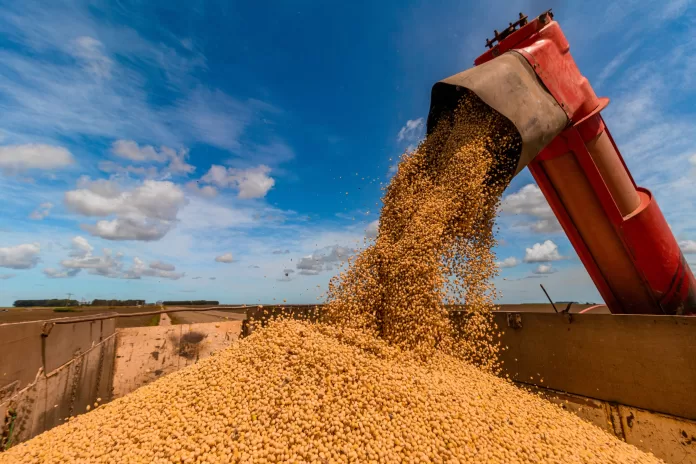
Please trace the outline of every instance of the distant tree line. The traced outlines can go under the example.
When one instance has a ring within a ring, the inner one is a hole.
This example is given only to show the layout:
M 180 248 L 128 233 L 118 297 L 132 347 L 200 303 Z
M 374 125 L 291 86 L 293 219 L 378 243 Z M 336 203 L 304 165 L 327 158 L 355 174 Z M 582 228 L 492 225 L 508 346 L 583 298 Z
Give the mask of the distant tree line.
M 77 300 L 59 299 L 44 299 L 42 300 L 16 300 L 13 307 L 43 307 L 66 306 L 78 306 L 82 304 Z M 95 299 L 88 305 L 95 306 L 105 306 L 109 307 L 118 306 L 141 306 L 146 304 L 146 300 L 119 300 Z M 203 300 L 188 300 L 184 301 L 164 301 L 160 304 L 173 306 L 184 305 L 204 305 L 215 306 L 219 305 L 219 301 Z
M 79 301 L 70 299 L 45 299 L 41 300 L 16 300 L 14 303 L 14 307 L 42 307 L 65 306 L 78 306 L 82 304 Z M 115 300 L 95 299 L 89 304 L 92 306 L 133 306 L 144 305 L 146 304 L 145 300 Z
M 133 306 L 144 305 L 146 304 L 145 300 L 114 300 L 98 299 L 94 299 L 91 304 L 93 306 Z
M 79 305 L 79 301 L 75 300 L 61 299 L 44 299 L 42 300 L 16 300 L 13 305 L 15 307 L 44 307 L 67 306 L 75 306 Z
M 219 305 L 219 301 L 197 300 L 192 300 L 190 301 L 163 301 L 162 304 L 166 306 L 173 306 L 194 305 L 207 305 L 214 306 Z

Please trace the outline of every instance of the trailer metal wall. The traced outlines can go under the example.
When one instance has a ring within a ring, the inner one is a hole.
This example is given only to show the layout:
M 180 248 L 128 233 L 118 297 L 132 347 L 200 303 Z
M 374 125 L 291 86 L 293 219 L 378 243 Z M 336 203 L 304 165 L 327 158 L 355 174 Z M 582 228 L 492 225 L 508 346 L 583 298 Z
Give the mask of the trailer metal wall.
M 0 325 L 0 450 L 24 441 L 65 422 L 66 418 L 83 413 L 98 400 L 101 405 L 155 380 L 161 376 L 192 364 L 233 343 L 241 333 L 241 321 L 156 327 L 116 329 L 114 319 L 103 320 L 56 325 L 34 322 Z

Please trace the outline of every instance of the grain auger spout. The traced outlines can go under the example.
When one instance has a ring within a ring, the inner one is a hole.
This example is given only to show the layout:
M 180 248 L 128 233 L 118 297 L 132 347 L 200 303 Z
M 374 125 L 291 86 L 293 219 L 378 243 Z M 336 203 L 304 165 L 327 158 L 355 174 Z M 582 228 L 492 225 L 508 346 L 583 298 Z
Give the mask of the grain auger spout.
M 516 128 L 522 142 L 522 150 L 511 155 L 517 157 L 515 174 L 528 167 L 608 307 L 612 313 L 639 314 L 672 314 L 683 315 L 696 313 L 696 280 L 651 192 L 636 185 L 600 113 L 609 103 L 608 98 L 598 98 L 588 80 L 581 74 L 570 53 L 569 44 L 550 10 L 531 20 L 522 14 L 517 20 L 485 43 L 489 49 L 475 60 L 475 67 L 438 82 L 433 86 L 427 126 L 429 133 L 455 109 L 464 95 L 473 93 L 488 107 L 506 117 Z

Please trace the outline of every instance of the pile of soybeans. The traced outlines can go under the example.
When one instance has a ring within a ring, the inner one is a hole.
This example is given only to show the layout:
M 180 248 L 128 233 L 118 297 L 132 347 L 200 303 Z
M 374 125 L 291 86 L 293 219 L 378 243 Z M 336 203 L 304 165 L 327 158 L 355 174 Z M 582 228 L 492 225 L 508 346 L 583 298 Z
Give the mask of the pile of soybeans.
M 1 454 L 0 463 L 66 462 L 107 463 L 349 462 L 646 463 L 659 461 L 543 399 L 520 389 L 496 374 L 497 338 L 491 315 L 495 293 L 491 280 L 495 275 L 493 223 L 499 199 L 513 172 L 520 141 L 506 119 L 484 110 L 477 98 L 470 95 L 452 118 L 445 120 L 414 152 L 406 155 L 386 192 L 377 239 L 350 262 L 347 270 L 331 282 L 321 324 L 283 319 L 273 321 L 227 349 L 69 421 Z M 465 304 L 465 316 L 455 328 L 444 304 Z

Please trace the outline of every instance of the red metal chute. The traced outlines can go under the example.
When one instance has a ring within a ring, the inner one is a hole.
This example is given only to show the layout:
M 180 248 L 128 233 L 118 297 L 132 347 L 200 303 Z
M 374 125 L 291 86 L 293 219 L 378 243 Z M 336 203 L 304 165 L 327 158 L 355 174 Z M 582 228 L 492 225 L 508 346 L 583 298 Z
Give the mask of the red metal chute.
M 528 23 L 522 14 L 519 21 L 487 43 L 491 49 L 475 60 L 475 66 L 491 61 L 507 51 L 514 51 L 525 58 L 547 90 L 568 116 L 569 125 L 534 158 L 528 167 L 604 300 L 612 313 L 645 314 L 696 314 L 696 280 L 653 196 L 649 191 L 636 185 L 600 113 L 608 105 L 608 99 L 597 97 L 587 79 L 581 74 L 570 53 L 569 43 L 549 10 Z

